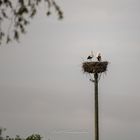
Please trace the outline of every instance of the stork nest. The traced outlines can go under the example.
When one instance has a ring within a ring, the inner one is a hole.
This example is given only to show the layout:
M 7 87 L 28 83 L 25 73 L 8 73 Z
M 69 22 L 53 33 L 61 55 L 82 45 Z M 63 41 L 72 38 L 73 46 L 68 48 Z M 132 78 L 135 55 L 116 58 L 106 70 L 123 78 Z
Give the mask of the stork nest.
M 107 71 L 107 68 L 108 62 L 106 61 L 99 62 L 95 61 L 97 62 L 93 61 L 91 62 L 83 62 L 82 67 L 83 71 L 87 73 L 102 73 Z

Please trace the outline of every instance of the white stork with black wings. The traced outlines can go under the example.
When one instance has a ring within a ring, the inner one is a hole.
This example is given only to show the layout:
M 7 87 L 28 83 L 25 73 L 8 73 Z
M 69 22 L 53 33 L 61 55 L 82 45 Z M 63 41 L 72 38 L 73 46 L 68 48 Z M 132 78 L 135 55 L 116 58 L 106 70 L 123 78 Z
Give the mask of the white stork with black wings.
M 101 53 L 97 53 L 96 57 L 99 62 L 101 62 L 102 58 L 101 57 Z
M 91 51 L 91 54 L 86 58 L 89 60 L 91 60 L 94 56 L 93 51 Z

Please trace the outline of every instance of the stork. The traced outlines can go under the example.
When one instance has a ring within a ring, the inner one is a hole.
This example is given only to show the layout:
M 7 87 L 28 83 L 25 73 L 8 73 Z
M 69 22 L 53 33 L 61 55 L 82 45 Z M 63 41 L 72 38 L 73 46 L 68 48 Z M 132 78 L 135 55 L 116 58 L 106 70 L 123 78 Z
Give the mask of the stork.
M 96 57 L 99 62 L 100 62 L 102 58 L 101 57 L 101 53 L 97 53 L 97 56 Z
M 93 52 L 94 51 L 91 51 L 91 55 L 88 56 L 87 59 L 90 60 L 94 57 Z

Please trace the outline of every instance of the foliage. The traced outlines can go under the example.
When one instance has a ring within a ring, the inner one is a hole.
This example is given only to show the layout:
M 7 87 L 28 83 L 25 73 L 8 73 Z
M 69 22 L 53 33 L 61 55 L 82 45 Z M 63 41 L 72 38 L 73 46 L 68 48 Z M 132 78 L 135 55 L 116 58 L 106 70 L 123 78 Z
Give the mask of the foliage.
M 22 138 L 18 135 L 17 134 L 15 138 L 11 138 L 8 136 L 5 137 L 7 138 L 2 140 L 41 140 L 43 138 L 38 134 L 32 134 L 32 135 L 27 137 L 26 139 L 24 138 Z
M 12 138 L 8 136 L 5 137 L 7 138 L 2 137 L 2 132 L 7 130 L 5 129 L 7 128 L 0 127 L 0 140 L 40 140 L 43 138 L 39 135 L 41 134 L 33 134 L 29 136 L 25 139 L 26 138 L 22 138 L 18 135 L 17 134 L 15 138 Z
M 15 138 L 11 138 L 8 136 L 6 136 L 6 138 L 2 140 L 24 140 L 26 139 L 22 138 L 18 135 L 17 134 Z
M 32 135 L 26 138 L 26 140 L 41 140 L 42 137 L 38 134 L 32 134 Z
M 54 8 L 57 14 L 59 19 L 62 19 L 63 17 L 63 13 L 58 5 L 55 1 L 56 0 L 13 0 L 0 0 L 0 44 L 2 44 L 4 42 L 8 43 L 13 40 L 19 41 L 20 35 L 26 33 L 26 28 L 28 24 L 29 24 L 31 20 L 36 14 L 38 10 L 38 6 L 42 3 L 42 4 L 47 6 L 46 13 L 47 16 L 50 16 L 52 11 L 52 8 Z M 8 22 L 8 26 L 5 27 L 5 26 Z

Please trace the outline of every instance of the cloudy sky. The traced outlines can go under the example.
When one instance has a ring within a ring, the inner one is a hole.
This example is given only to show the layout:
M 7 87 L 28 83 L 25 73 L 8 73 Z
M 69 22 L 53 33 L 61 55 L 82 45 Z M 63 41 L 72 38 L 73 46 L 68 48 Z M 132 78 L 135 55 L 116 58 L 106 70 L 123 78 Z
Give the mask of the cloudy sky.
M 140 112 L 139 108 L 140 104 L 140 77 L 139 79 L 140 64 L 138 61 L 140 58 L 140 0 L 66 0 L 59 0 L 58 3 L 64 11 L 65 20 L 59 21 L 54 13 L 52 17 L 46 18 L 42 13 L 44 9 L 40 8 L 40 12 L 28 28 L 28 33 L 22 37 L 20 43 L 13 43 L 7 46 L 1 46 L 0 51 L 0 126 L 7 128 L 5 135 L 14 136 L 18 134 L 24 137 L 28 136 L 33 133 L 40 133 L 45 139 L 58 140 L 91 140 L 94 134 L 93 127 L 93 118 L 94 114 L 93 107 L 94 86 L 89 80 L 88 75 L 83 74 L 81 67 L 82 61 L 87 59 L 86 58 L 92 49 L 95 52 L 101 51 L 104 60 L 108 60 L 110 63 L 108 69 L 107 74 L 103 75 L 99 83 L 100 131 L 100 138 L 106 140 L 137 140 L 140 136 Z

